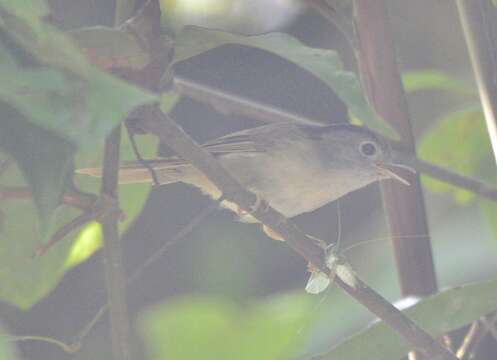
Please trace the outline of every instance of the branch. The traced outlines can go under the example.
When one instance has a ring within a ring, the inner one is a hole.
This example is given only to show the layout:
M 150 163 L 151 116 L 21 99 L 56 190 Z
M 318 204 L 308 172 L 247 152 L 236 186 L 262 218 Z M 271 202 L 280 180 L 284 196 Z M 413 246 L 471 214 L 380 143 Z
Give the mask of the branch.
M 410 124 L 410 117 L 394 49 L 393 41 L 387 15 L 385 0 L 354 0 L 356 32 L 359 46 L 356 54 L 363 86 L 373 107 L 399 134 L 410 153 L 415 154 L 415 141 Z M 402 294 L 421 296 L 431 294 L 437 290 L 437 286 L 423 196 L 419 175 L 403 171 L 400 175 L 412 185 L 405 187 L 391 181 L 385 181 L 381 183 L 384 204 L 392 239 Z M 425 236 L 414 239 L 404 236 L 410 234 L 428 234 Z
M 411 160 L 407 159 L 404 161 L 410 165 L 418 171 L 426 174 L 434 178 L 464 189 L 468 190 L 489 200 L 497 202 L 497 188 L 487 183 L 477 180 L 473 178 L 457 174 L 447 169 L 437 166 L 425 161 L 415 158 Z
M 94 205 L 97 198 L 96 196 L 92 194 L 75 191 L 71 191 L 63 194 L 63 195 L 60 201 L 60 204 L 76 208 L 82 210 L 86 211 L 91 210 Z M 28 200 L 32 199 L 32 192 L 30 188 L 21 186 L 0 186 L 0 201 L 5 200 Z
M 278 123 L 293 122 L 308 125 L 318 125 L 323 123 L 301 116 L 264 104 L 218 90 L 208 86 L 199 84 L 190 80 L 175 76 L 173 82 L 175 89 L 181 94 L 212 107 L 222 114 L 230 114 L 234 113 L 267 123 Z
M 236 203 L 243 210 L 248 212 L 264 225 L 277 232 L 285 239 L 285 243 L 300 254 L 316 268 L 326 273 L 331 271 L 323 249 L 313 240 L 307 236 L 290 221 L 264 201 L 242 187 L 217 161 L 213 156 L 203 149 L 174 122 L 171 118 L 164 114 L 156 107 L 152 108 L 148 107 L 140 123 L 143 129 L 158 136 L 162 142 L 168 145 L 180 156 L 191 163 L 206 175 L 213 184 L 220 189 L 223 194 L 222 198 Z M 406 317 L 397 309 L 354 275 L 349 272 L 344 276 L 337 269 L 335 280 L 336 284 L 388 324 L 408 341 L 413 347 L 432 358 L 452 360 L 456 359 L 452 354 L 428 334 Z
M 279 122 L 284 123 L 292 122 L 300 124 L 305 124 L 316 125 L 323 124 L 318 121 L 304 117 L 270 106 L 238 96 L 232 95 L 211 87 L 199 84 L 191 80 L 175 77 L 174 80 L 174 86 L 179 93 L 205 104 L 211 106 L 222 113 L 227 112 L 249 117 L 268 123 L 275 123 Z M 437 179 L 472 192 L 493 201 L 497 201 L 497 187 L 491 185 L 476 179 L 458 174 L 454 172 L 444 168 L 416 158 L 407 151 L 401 151 L 405 154 L 399 154 L 399 161 L 404 162 L 418 171 Z
M 218 204 L 214 203 L 211 205 L 204 209 L 198 214 L 184 227 L 169 240 L 162 245 L 159 249 L 146 259 L 144 263 L 140 264 L 129 277 L 126 282 L 126 285 L 130 285 L 140 279 L 146 269 L 157 261 L 171 248 L 182 240 L 206 218 L 218 208 Z M 71 347 L 77 348 L 81 347 L 81 343 L 90 332 L 98 321 L 99 321 L 109 308 L 109 303 L 104 303 L 88 323 L 84 327 L 75 338 L 71 344 Z
M 495 18 L 490 18 L 495 12 L 494 5 L 488 0 L 457 0 L 457 6 L 461 23 L 463 30 L 475 76 L 486 122 L 488 131 L 492 146 L 495 160 L 497 161 L 497 85 L 495 82 L 497 75 L 497 63 L 495 59 L 496 44 L 494 38 L 494 29 L 491 28 L 491 24 L 495 22 Z
M 120 242 L 118 230 L 118 211 L 109 211 L 102 216 L 103 244 L 103 252 L 108 298 L 110 310 L 111 331 L 113 356 L 114 360 L 131 360 L 131 355 L 129 345 L 129 321 L 127 307 L 125 300 L 125 281 Z M 119 155 L 121 128 L 117 127 L 108 137 L 105 144 L 101 194 L 102 199 L 112 201 L 117 205 L 117 191 L 119 163 Z

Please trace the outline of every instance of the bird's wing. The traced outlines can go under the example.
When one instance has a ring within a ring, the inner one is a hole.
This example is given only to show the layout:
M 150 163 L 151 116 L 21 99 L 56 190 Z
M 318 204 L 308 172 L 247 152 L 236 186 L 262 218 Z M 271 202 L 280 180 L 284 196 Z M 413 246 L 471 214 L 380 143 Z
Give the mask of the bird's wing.
M 226 135 L 203 144 L 202 147 L 216 157 L 229 154 L 236 154 L 259 153 L 264 151 L 264 147 L 261 141 L 264 141 L 264 137 L 259 135 L 266 132 L 266 126 L 254 128 L 240 131 Z M 172 168 L 189 165 L 189 163 L 175 156 L 164 158 L 147 159 L 147 163 L 156 170 Z M 136 161 L 130 161 L 125 163 L 124 168 L 143 168 L 143 163 Z
M 297 131 L 298 127 L 294 124 L 270 124 L 253 128 L 243 130 L 232 133 L 204 143 L 202 147 L 216 157 L 231 154 L 253 154 L 265 152 L 277 139 L 287 138 L 290 133 Z M 170 157 L 146 160 L 153 168 L 157 170 L 189 165 L 189 163 L 175 156 Z M 126 167 L 141 167 L 144 165 L 136 161 L 126 163 Z
M 285 139 L 289 137 L 290 133 L 297 131 L 297 126 L 294 124 L 279 124 L 271 124 L 243 130 L 221 137 L 203 144 L 203 147 L 214 155 L 221 155 L 229 153 L 260 153 L 266 151 L 276 142 L 276 139 Z

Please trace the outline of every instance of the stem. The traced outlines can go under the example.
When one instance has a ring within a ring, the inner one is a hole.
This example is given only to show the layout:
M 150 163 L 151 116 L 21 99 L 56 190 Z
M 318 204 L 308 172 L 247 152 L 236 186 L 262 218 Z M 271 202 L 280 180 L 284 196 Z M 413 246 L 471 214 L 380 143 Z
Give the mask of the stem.
M 411 128 L 407 104 L 394 51 L 392 38 L 387 18 L 387 12 L 384 0 L 355 0 L 354 4 L 356 20 L 356 25 L 359 47 L 357 55 L 361 77 L 371 103 L 379 114 L 394 127 L 401 136 L 405 147 L 414 155 L 415 151 L 414 139 Z M 403 236 L 409 234 L 429 234 L 422 192 L 418 175 L 406 172 L 401 174 L 412 186 L 406 187 L 390 181 L 382 182 L 382 187 L 385 207 L 393 239 L 394 248 L 402 291 L 403 295 L 427 295 L 435 292 L 437 288 L 429 236 L 414 239 Z
M 129 329 L 130 325 L 126 301 L 125 280 L 118 226 L 118 211 L 108 211 L 101 219 L 103 238 L 103 255 L 110 316 L 113 360 L 131 360 Z M 103 200 L 113 200 L 118 209 L 118 195 L 117 191 L 120 154 L 121 127 L 119 124 L 107 138 L 105 144 L 101 188 L 101 196 Z M 135 5 L 135 0 L 115 0 L 114 25 L 118 26 L 132 15 Z
M 269 123 L 277 123 L 294 122 L 307 125 L 317 125 L 321 124 L 320 122 L 273 107 L 269 105 L 260 103 L 238 96 L 221 91 L 208 86 L 199 84 L 193 81 L 174 76 L 174 87 L 179 93 L 202 103 L 209 105 L 215 109 L 222 113 L 233 113 Z
M 417 350 L 422 352 L 428 359 L 439 359 L 456 360 L 457 358 L 439 342 L 419 327 L 394 306 L 355 276 L 353 281 L 354 286 L 348 283 L 351 281 L 345 281 L 337 275 L 335 278 L 334 283 L 340 287 L 360 303 L 367 307 L 371 312 L 375 314 L 387 324 L 393 328 Z
M 236 203 L 243 210 L 248 212 L 264 225 L 277 232 L 285 239 L 285 243 L 300 254 L 316 268 L 327 273 L 329 269 L 324 258 L 325 253 L 318 243 L 307 236 L 290 221 L 264 201 L 242 187 L 234 177 L 222 167 L 213 156 L 203 149 L 170 118 L 156 107 L 144 114 L 140 123 L 143 129 L 159 136 L 160 140 L 171 147 L 177 154 L 203 172 L 206 176 L 223 194 L 222 198 Z M 356 300 L 365 306 L 384 321 L 408 341 L 413 347 L 434 359 L 456 360 L 457 358 L 387 301 L 361 281 L 354 276 L 350 282 L 350 276 L 344 281 L 341 276 L 337 274 L 335 283 Z M 348 275 L 353 275 L 350 271 Z
M 101 220 L 103 232 L 103 254 L 110 314 L 112 345 L 113 356 L 114 360 L 129 360 L 131 357 L 129 346 L 129 321 L 127 307 L 125 300 L 125 280 L 118 228 L 118 211 L 109 211 Z M 117 192 L 119 161 L 119 155 L 121 128 L 117 127 L 108 137 L 105 144 L 101 194 L 103 200 L 108 200 L 117 202 Z
M 387 17 L 387 10 L 384 0 L 354 0 L 354 7 L 358 41 L 357 58 L 362 82 L 372 104 L 378 113 L 398 131 L 406 147 L 415 155 L 415 142 L 410 123 L 407 102 L 401 80 Z M 403 296 L 413 295 L 424 296 L 436 292 L 437 284 L 432 255 L 431 243 L 429 235 L 414 239 L 404 236 L 410 234 L 429 234 L 423 195 L 419 175 L 405 171 L 402 175 L 411 185 L 409 188 L 390 181 L 381 182 L 384 205 L 390 229 L 401 289 Z M 419 354 L 411 353 L 409 359 L 417 359 Z
M 497 72 L 495 56 L 496 45 L 493 39 L 494 32 L 490 25 L 495 19 L 490 18 L 491 14 L 495 13 L 495 10 L 490 2 L 485 0 L 457 0 L 457 6 L 464 34 L 476 80 L 486 122 L 488 132 L 491 142 L 495 159 L 497 160 L 497 86 L 496 82 L 497 76 Z

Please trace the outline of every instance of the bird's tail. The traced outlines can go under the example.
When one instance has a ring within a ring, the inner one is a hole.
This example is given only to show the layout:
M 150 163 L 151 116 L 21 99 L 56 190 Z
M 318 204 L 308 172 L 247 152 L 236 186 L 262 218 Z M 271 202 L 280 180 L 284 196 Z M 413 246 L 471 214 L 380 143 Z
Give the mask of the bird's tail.
M 174 183 L 180 181 L 190 172 L 188 168 L 192 167 L 184 163 L 180 164 L 176 161 L 172 164 L 166 164 L 162 163 L 161 165 L 151 164 L 151 166 L 160 184 L 165 184 Z M 150 169 L 143 166 L 141 163 L 131 162 L 119 169 L 119 183 L 122 184 L 145 183 L 153 183 L 153 177 Z M 102 177 L 102 168 L 83 168 L 76 170 L 76 173 L 96 177 Z

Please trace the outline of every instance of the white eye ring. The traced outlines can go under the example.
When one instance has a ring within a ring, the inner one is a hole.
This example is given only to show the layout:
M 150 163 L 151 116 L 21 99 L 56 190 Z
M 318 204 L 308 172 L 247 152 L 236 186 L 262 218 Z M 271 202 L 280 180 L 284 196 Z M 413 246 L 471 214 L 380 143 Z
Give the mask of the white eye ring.
M 372 142 L 368 141 L 364 141 L 366 142 L 362 142 L 359 146 L 359 150 L 362 155 L 368 157 L 374 157 L 376 156 L 378 152 L 378 148 L 376 144 Z

